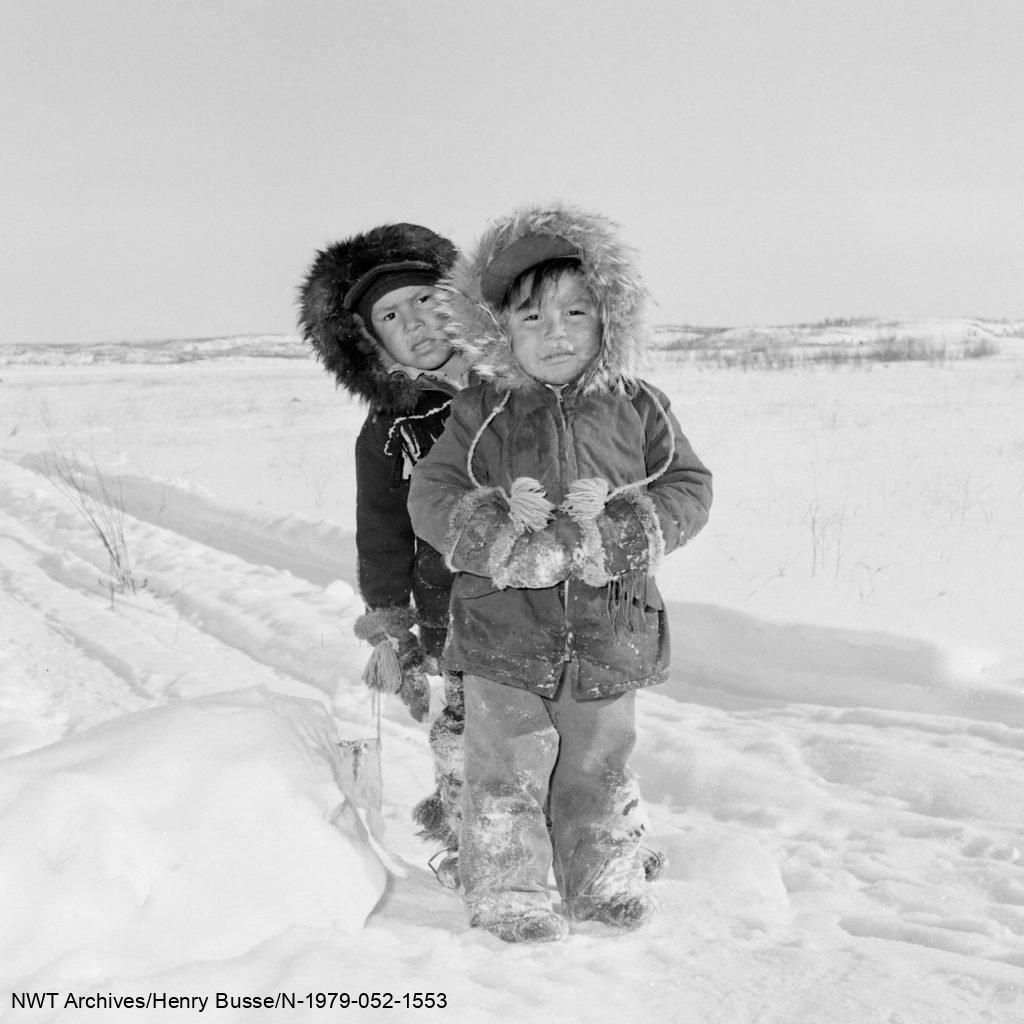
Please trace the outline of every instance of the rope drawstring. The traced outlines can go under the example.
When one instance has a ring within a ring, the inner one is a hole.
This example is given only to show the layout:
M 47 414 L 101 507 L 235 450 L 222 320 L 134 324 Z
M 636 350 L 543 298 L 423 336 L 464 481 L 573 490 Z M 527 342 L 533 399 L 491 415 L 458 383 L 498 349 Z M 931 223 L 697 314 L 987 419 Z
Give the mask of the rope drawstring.
M 656 481 L 668 470 L 674 458 L 676 442 L 674 430 L 666 412 L 656 395 L 642 380 L 639 385 L 650 397 L 656 409 L 668 426 L 670 438 L 668 455 L 664 463 L 653 473 L 641 480 L 612 489 L 607 479 L 597 477 L 580 479 L 574 482 L 567 491 L 566 498 L 561 507 L 572 518 L 578 522 L 591 521 L 599 515 L 610 501 L 631 490 L 638 491 Z
M 507 404 L 511 396 L 511 391 L 506 391 L 500 402 L 486 418 L 474 437 L 467 453 L 467 474 L 472 484 L 478 489 L 483 489 L 483 486 L 474 474 L 472 466 L 476 448 L 483 434 L 492 421 L 497 417 Z
M 608 502 L 628 491 L 643 489 L 658 480 L 670 467 L 675 457 L 676 445 L 675 433 L 667 412 L 655 393 L 644 381 L 638 381 L 639 386 L 652 401 L 657 412 L 667 425 L 669 434 L 669 451 L 663 464 L 654 472 L 640 480 L 612 489 L 604 478 L 587 478 L 576 481 L 570 486 L 566 500 L 560 508 L 575 518 L 592 519 L 601 512 Z M 544 498 L 539 483 L 529 478 L 519 478 L 513 484 L 511 495 L 503 489 L 498 489 L 511 508 L 520 509 L 525 498 L 529 504 L 517 513 L 522 523 L 532 529 L 540 529 L 555 508 Z M 466 466 L 468 478 L 476 489 L 484 489 L 472 469 L 477 446 L 486 430 L 509 402 L 512 392 L 508 390 L 478 429 L 468 449 Z
M 654 473 L 640 481 L 617 488 L 609 493 L 608 500 L 618 496 L 627 490 L 634 488 L 638 489 L 648 486 L 664 475 L 674 460 L 676 445 L 675 433 L 666 411 L 654 392 L 645 382 L 639 381 L 639 387 L 648 394 L 654 404 L 657 411 L 668 427 L 670 441 L 668 455 L 662 466 Z
M 540 530 L 546 525 L 556 508 L 545 496 L 544 490 L 538 481 L 532 478 L 521 477 L 513 481 L 510 490 L 496 488 L 506 502 L 512 522 L 518 532 Z M 512 391 L 506 391 L 500 402 L 484 420 L 473 439 L 467 454 L 467 475 L 478 492 L 485 489 L 475 475 L 472 466 L 477 445 L 489 425 L 508 403 Z

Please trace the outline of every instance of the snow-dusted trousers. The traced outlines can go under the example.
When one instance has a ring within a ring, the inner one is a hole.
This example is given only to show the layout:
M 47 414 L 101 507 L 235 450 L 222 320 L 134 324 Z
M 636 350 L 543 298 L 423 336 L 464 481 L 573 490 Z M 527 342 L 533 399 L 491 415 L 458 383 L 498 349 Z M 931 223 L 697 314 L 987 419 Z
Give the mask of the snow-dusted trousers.
M 436 789 L 442 812 L 439 836 L 448 850 L 457 850 L 462 814 L 464 711 L 462 675 L 445 672 L 445 706 L 432 723 L 429 735 L 429 745 L 434 765 Z
M 644 894 L 644 869 L 637 853 L 646 826 L 637 783 L 627 764 L 635 744 L 635 691 L 605 699 L 576 701 L 565 681 L 553 699 L 473 675 L 464 676 L 466 714 L 463 810 L 459 871 L 471 924 L 484 925 L 508 916 L 553 907 L 548 875 L 552 866 L 565 913 L 573 917 L 588 918 L 592 906 L 618 896 Z
M 445 705 L 432 722 L 429 734 L 429 747 L 434 767 L 435 789 L 429 796 L 419 802 L 413 810 L 413 819 L 420 827 L 419 834 L 429 841 L 438 842 L 450 853 L 458 850 L 462 816 L 461 811 L 462 795 L 464 710 L 461 674 L 446 671 L 444 675 L 445 683 Z

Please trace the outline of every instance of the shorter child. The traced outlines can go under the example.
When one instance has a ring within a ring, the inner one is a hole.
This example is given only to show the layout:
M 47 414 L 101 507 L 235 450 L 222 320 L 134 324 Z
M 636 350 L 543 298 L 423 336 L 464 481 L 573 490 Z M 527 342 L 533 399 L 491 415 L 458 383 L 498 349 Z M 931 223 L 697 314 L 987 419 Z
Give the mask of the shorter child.
M 411 468 L 442 433 L 452 397 L 463 384 L 464 359 L 453 350 L 438 318 L 436 284 L 457 257 L 451 241 L 418 224 L 396 223 L 377 226 L 336 243 L 317 254 L 300 288 L 300 324 L 305 337 L 338 384 L 370 406 L 355 445 L 357 576 L 366 612 L 356 623 L 356 634 L 379 650 L 394 649 L 400 663 L 400 696 L 415 720 L 422 721 L 428 713 L 430 693 L 426 670 L 435 671 L 445 643 L 452 576 L 439 552 L 414 536 L 406 505 Z M 413 811 L 425 837 L 442 843 L 448 854 L 436 870 L 443 882 L 455 883 L 462 771 L 462 680 L 446 672 L 445 706 L 432 723 L 430 738 L 437 789 Z
M 635 743 L 635 690 L 665 680 L 669 654 L 666 614 L 652 575 L 665 553 L 687 542 L 704 526 L 711 500 L 710 476 L 681 433 L 664 395 L 636 376 L 644 346 L 643 289 L 626 251 L 607 220 L 566 207 L 522 210 L 490 227 L 471 259 L 460 260 L 444 282 L 450 332 L 484 380 L 457 395 L 445 431 L 413 473 L 409 504 L 413 526 L 456 570 L 446 651 L 447 665 L 464 673 L 466 728 L 460 871 L 470 922 L 508 941 L 551 941 L 567 935 L 567 921 L 555 913 L 547 879 L 552 864 L 565 916 L 632 929 L 648 921 L 656 908 L 646 891 L 640 848 L 645 822 L 636 781 L 627 764 Z

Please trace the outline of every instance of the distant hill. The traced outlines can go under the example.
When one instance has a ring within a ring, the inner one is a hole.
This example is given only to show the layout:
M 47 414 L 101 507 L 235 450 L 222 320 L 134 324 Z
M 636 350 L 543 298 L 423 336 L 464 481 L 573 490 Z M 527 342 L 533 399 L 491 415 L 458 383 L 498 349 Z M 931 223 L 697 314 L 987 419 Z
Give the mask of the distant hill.
M 104 363 L 147 364 L 171 364 L 223 358 L 311 358 L 311 349 L 296 335 L 260 334 L 190 339 L 172 339 L 148 341 L 132 341 L 86 344 L 63 343 L 20 345 L 0 345 L 0 365 L 83 365 Z
M 813 362 L 849 362 L 863 360 L 943 359 L 995 355 L 1008 345 L 1024 345 L 1024 320 L 995 320 L 975 318 L 877 319 L 873 318 L 830 319 L 819 323 L 771 326 L 725 326 L 661 325 L 654 327 L 654 348 L 669 357 L 723 366 L 776 367 Z M 179 364 L 201 360 L 236 358 L 312 359 L 311 348 L 296 335 L 257 334 L 220 337 L 79 344 L 71 343 L 0 345 L 0 365 L 83 365 L 109 363 Z
M 975 358 L 999 353 L 1005 345 L 1024 344 L 1024 320 L 993 320 L 977 318 L 845 318 L 805 324 L 770 326 L 710 327 L 687 325 L 662 325 L 655 328 L 655 345 L 659 351 L 719 365 L 787 365 L 812 362 L 897 361 L 911 359 Z

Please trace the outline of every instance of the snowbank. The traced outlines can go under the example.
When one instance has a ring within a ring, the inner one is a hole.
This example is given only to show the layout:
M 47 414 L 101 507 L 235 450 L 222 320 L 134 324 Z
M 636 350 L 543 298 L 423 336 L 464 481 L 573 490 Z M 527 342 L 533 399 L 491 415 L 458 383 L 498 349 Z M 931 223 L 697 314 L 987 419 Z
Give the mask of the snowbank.
M 383 893 L 386 873 L 359 820 L 337 785 L 338 751 L 332 722 L 320 704 L 253 688 L 186 701 L 128 715 L 6 762 L 0 788 L 0 962 L 12 988 L 30 987 L 33 974 L 43 983 L 54 961 L 83 980 L 105 978 L 121 970 L 158 972 L 182 963 L 236 957 L 293 926 L 358 931 Z

